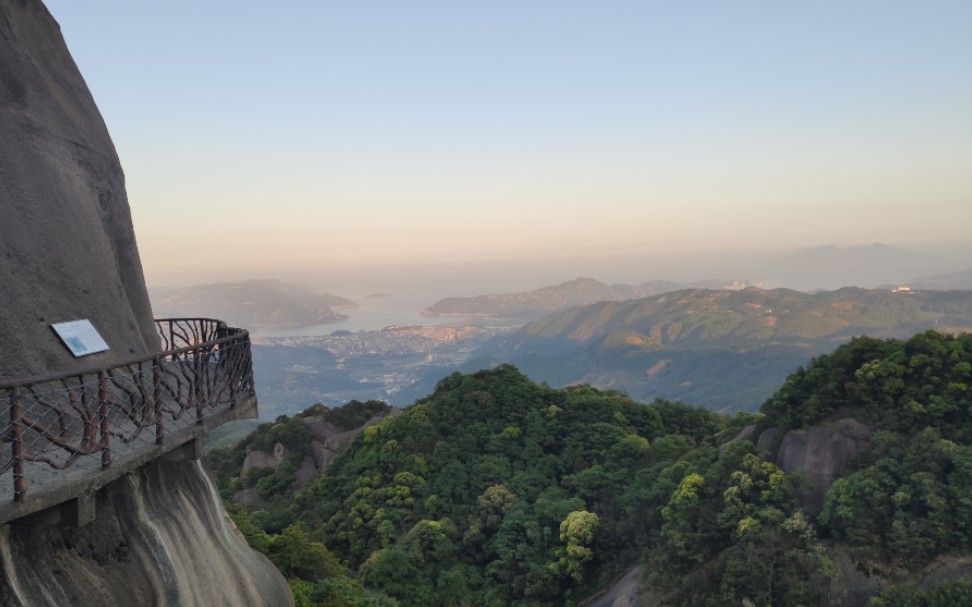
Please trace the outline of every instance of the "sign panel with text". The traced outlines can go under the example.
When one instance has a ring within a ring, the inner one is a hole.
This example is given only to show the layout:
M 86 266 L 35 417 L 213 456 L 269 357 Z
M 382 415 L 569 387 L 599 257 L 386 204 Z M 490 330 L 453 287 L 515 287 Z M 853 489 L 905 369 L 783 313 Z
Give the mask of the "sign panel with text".
M 78 357 L 108 350 L 110 348 L 88 319 L 82 319 L 73 321 L 51 324 L 52 328 L 61 340 L 74 356 Z

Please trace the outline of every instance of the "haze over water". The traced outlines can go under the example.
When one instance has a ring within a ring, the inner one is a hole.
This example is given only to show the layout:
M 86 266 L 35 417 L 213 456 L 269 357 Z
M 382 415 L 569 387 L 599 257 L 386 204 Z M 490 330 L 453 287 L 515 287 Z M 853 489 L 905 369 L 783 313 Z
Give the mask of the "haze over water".
M 261 277 L 311 276 L 320 269 L 349 276 L 348 270 L 451 263 L 482 275 L 480 286 L 451 295 L 533 288 L 585 275 L 607 281 L 710 278 L 723 272 L 674 272 L 672 258 L 731 251 L 771 251 L 821 245 L 948 243 L 967 246 L 972 240 L 972 111 L 971 2 L 666 3 L 608 2 L 364 3 L 287 2 L 269 9 L 265 3 L 120 3 L 49 0 L 50 8 L 104 116 L 125 170 L 136 235 L 148 282 L 155 286 Z M 597 260 L 603 271 L 565 265 L 525 284 L 513 261 L 535 266 L 567 259 Z M 365 293 L 395 287 L 324 280 L 328 292 Z M 612 272 L 611 260 L 650 259 L 641 271 Z M 510 275 L 491 283 L 487 264 L 500 264 Z
M 275 277 L 310 286 L 320 291 L 346 297 L 358 304 L 357 308 L 339 310 L 350 319 L 336 323 L 256 332 L 260 337 L 279 336 L 326 335 L 337 330 L 359 331 L 376 329 L 391 325 L 432 325 L 481 322 L 477 318 L 424 316 L 419 313 L 440 299 L 488 294 L 528 291 L 569 281 L 578 277 L 588 277 L 607 283 L 637 284 L 657 280 L 684 282 L 707 280 L 743 280 L 770 288 L 785 287 L 805 290 L 906 285 L 909 280 L 932 274 L 967 270 L 972 264 L 972 247 L 912 244 L 913 249 L 901 249 L 874 244 L 857 249 L 877 257 L 875 263 L 847 264 L 817 264 L 800 259 L 799 255 L 823 251 L 822 256 L 849 254 L 847 250 L 834 247 L 804 250 L 796 255 L 790 250 L 658 255 L 626 258 L 584 258 L 496 262 L 417 264 L 343 268 L 280 268 Z
M 460 323 L 477 320 L 464 317 L 444 316 L 424 316 L 419 312 L 427 305 L 424 291 L 420 291 L 416 294 L 390 294 L 386 297 L 373 297 L 368 294 L 351 294 L 347 297 L 359 304 L 357 308 L 343 309 L 339 312 L 349 317 L 346 321 L 299 327 L 264 329 L 250 332 L 256 337 L 287 337 L 328 335 L 336 331 L 368 331 L 396 325 L 417 325 L 428 326 Z

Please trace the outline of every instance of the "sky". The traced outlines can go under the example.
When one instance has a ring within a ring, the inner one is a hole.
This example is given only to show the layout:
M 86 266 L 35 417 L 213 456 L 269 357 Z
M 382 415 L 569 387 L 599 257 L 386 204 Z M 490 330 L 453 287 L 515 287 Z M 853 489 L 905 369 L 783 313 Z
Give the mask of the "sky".
M 187 1 L 149 2 L 46 0 L 104 117 L 122 162 L 142 261 L 149 285 L 272 276 L 283 269 L 332 268 L 350 274 L 366 268 L 428 262 L 468 264 L 635 258 L 786 249 L 818 245 L 972 243 L 972 1 L 835 1 L 461 1 Z

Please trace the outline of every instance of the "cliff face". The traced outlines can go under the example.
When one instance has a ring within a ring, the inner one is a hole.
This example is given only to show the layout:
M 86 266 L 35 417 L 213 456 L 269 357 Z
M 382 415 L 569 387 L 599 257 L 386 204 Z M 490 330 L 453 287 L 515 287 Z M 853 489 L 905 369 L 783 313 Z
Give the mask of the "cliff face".
M 39 0 L 1 0 L 0 5 L 0 287 L 0 376 L 19 377 L 115 361 L 155 350 L 158 344 L 136 245 L 121 166 L 104 123 L 89 92 L 63 41 L 58 25 Z M 76 360 L 63 346 L 49 326 L 53 323 L 88 318 L 110 346 L 110 351 Z
M 190 606 L 293 605 L 286 582 L 272 564 L 250 548 L 229 519 L 199 462 L 155 462 L 105 487 L 97 496 L 97 518 L 93 523 L 77 529 L 43 527 L 14 523 L 0 528 L 0 550 L 6 582 L 0 584 L 0 604 L 15 607 L 46 605 L 179 605 Z
M 804 473 L 809 484 L 809 492 L 804 498 L 804 506 L 811 512 L 817 513 L 822 509 L 828 489 L 842 474 L 857 454 L 869 451 L 872 447 L 871 439 L 873 431 L 869 426 L 852 417 L 844 417 L 819 423 L 802 430 L 792 430 L 784 433 L 780 428 L 772 427 L 759 431 L 756 426 L 747 426 L 732 441 L 747 440 L 754 442 L 758 449 L 768 451 L 771 459 L 785 473 Z
M 810 494 L 806 498 L 808 508 L 815 513 L 821 510 L 830 487 L 844 471 L 856 454 L 870 450 L 872 430 L 869 426 L 853 418 L 847 418 L 824 422 L 802 431 L 789 431 L 783 436 L 776 454 L 776 463 L 786 473 L 805 472 L 811 488 Z
M 303 423 L 311 435 L 310 450 L 311 454 L 303 457 L 295 473 L 297 488 L 305 486 L 321 473 L 335 458 L 339 451 L 365 429 L 374 426 L 386 418 L 401 415 L 403 410 L 393 408 L 369 418 L 361 427 L 346 431 L 342 431 L 330 423 L 317 416 L 303 418 Z M 292 454 L 283 444 L 278 442 L 274 446 L 271 453 L 257 450 L 248 453 L 242 464 L 239 479 L 243 482 L 253 470 L 261 468 L 271 468 L 275 470 L 283 464 Z M 257 509 L 262 508 L 265 502 L 256 488 L 238 490 L 234 496 L 236 502 Z
M 121 167 L 104 123 L 51 15 L 39 0 L 0 0 L 0 378 L 17 378 L 111 364 L 160 350 L 138 255 Z M 0 604 L 13 606 L 72 605 L 293 605 L 286 581 L 266 559 L 250 549 L 229 520 L 197 461 L 155 461 L 97 490 L 93 521 L 75 529 L 44 525 L 45 519 L 23 519 L 0 526 Z M 51 330 L 51 323 L 89 319 L 110 347 L 109 351 L 75 359 Z

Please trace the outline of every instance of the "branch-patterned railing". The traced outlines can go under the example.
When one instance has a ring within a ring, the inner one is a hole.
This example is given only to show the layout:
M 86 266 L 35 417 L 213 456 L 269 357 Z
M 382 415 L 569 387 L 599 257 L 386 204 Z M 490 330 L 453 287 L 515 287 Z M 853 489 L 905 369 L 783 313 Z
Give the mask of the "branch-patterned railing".
M 61 482 L 71 472 L 109 467 L 114 457 L 134 453 L 148 445 L 163 444 L 166 434 L 203 422 L 207 416 L 226 411 L 254 393 L 249 333 L 213 319 L 167 319 L 155 320 L 164 352 L 121 362 L 110 367 L 0 381 L 0 423 L 8 422 L 0 437 L 10 447 L 0 446 L 0 500 L 7 494 L 5 479 L 12 476 L 13 502 L 23 501 L 29 487 Z

